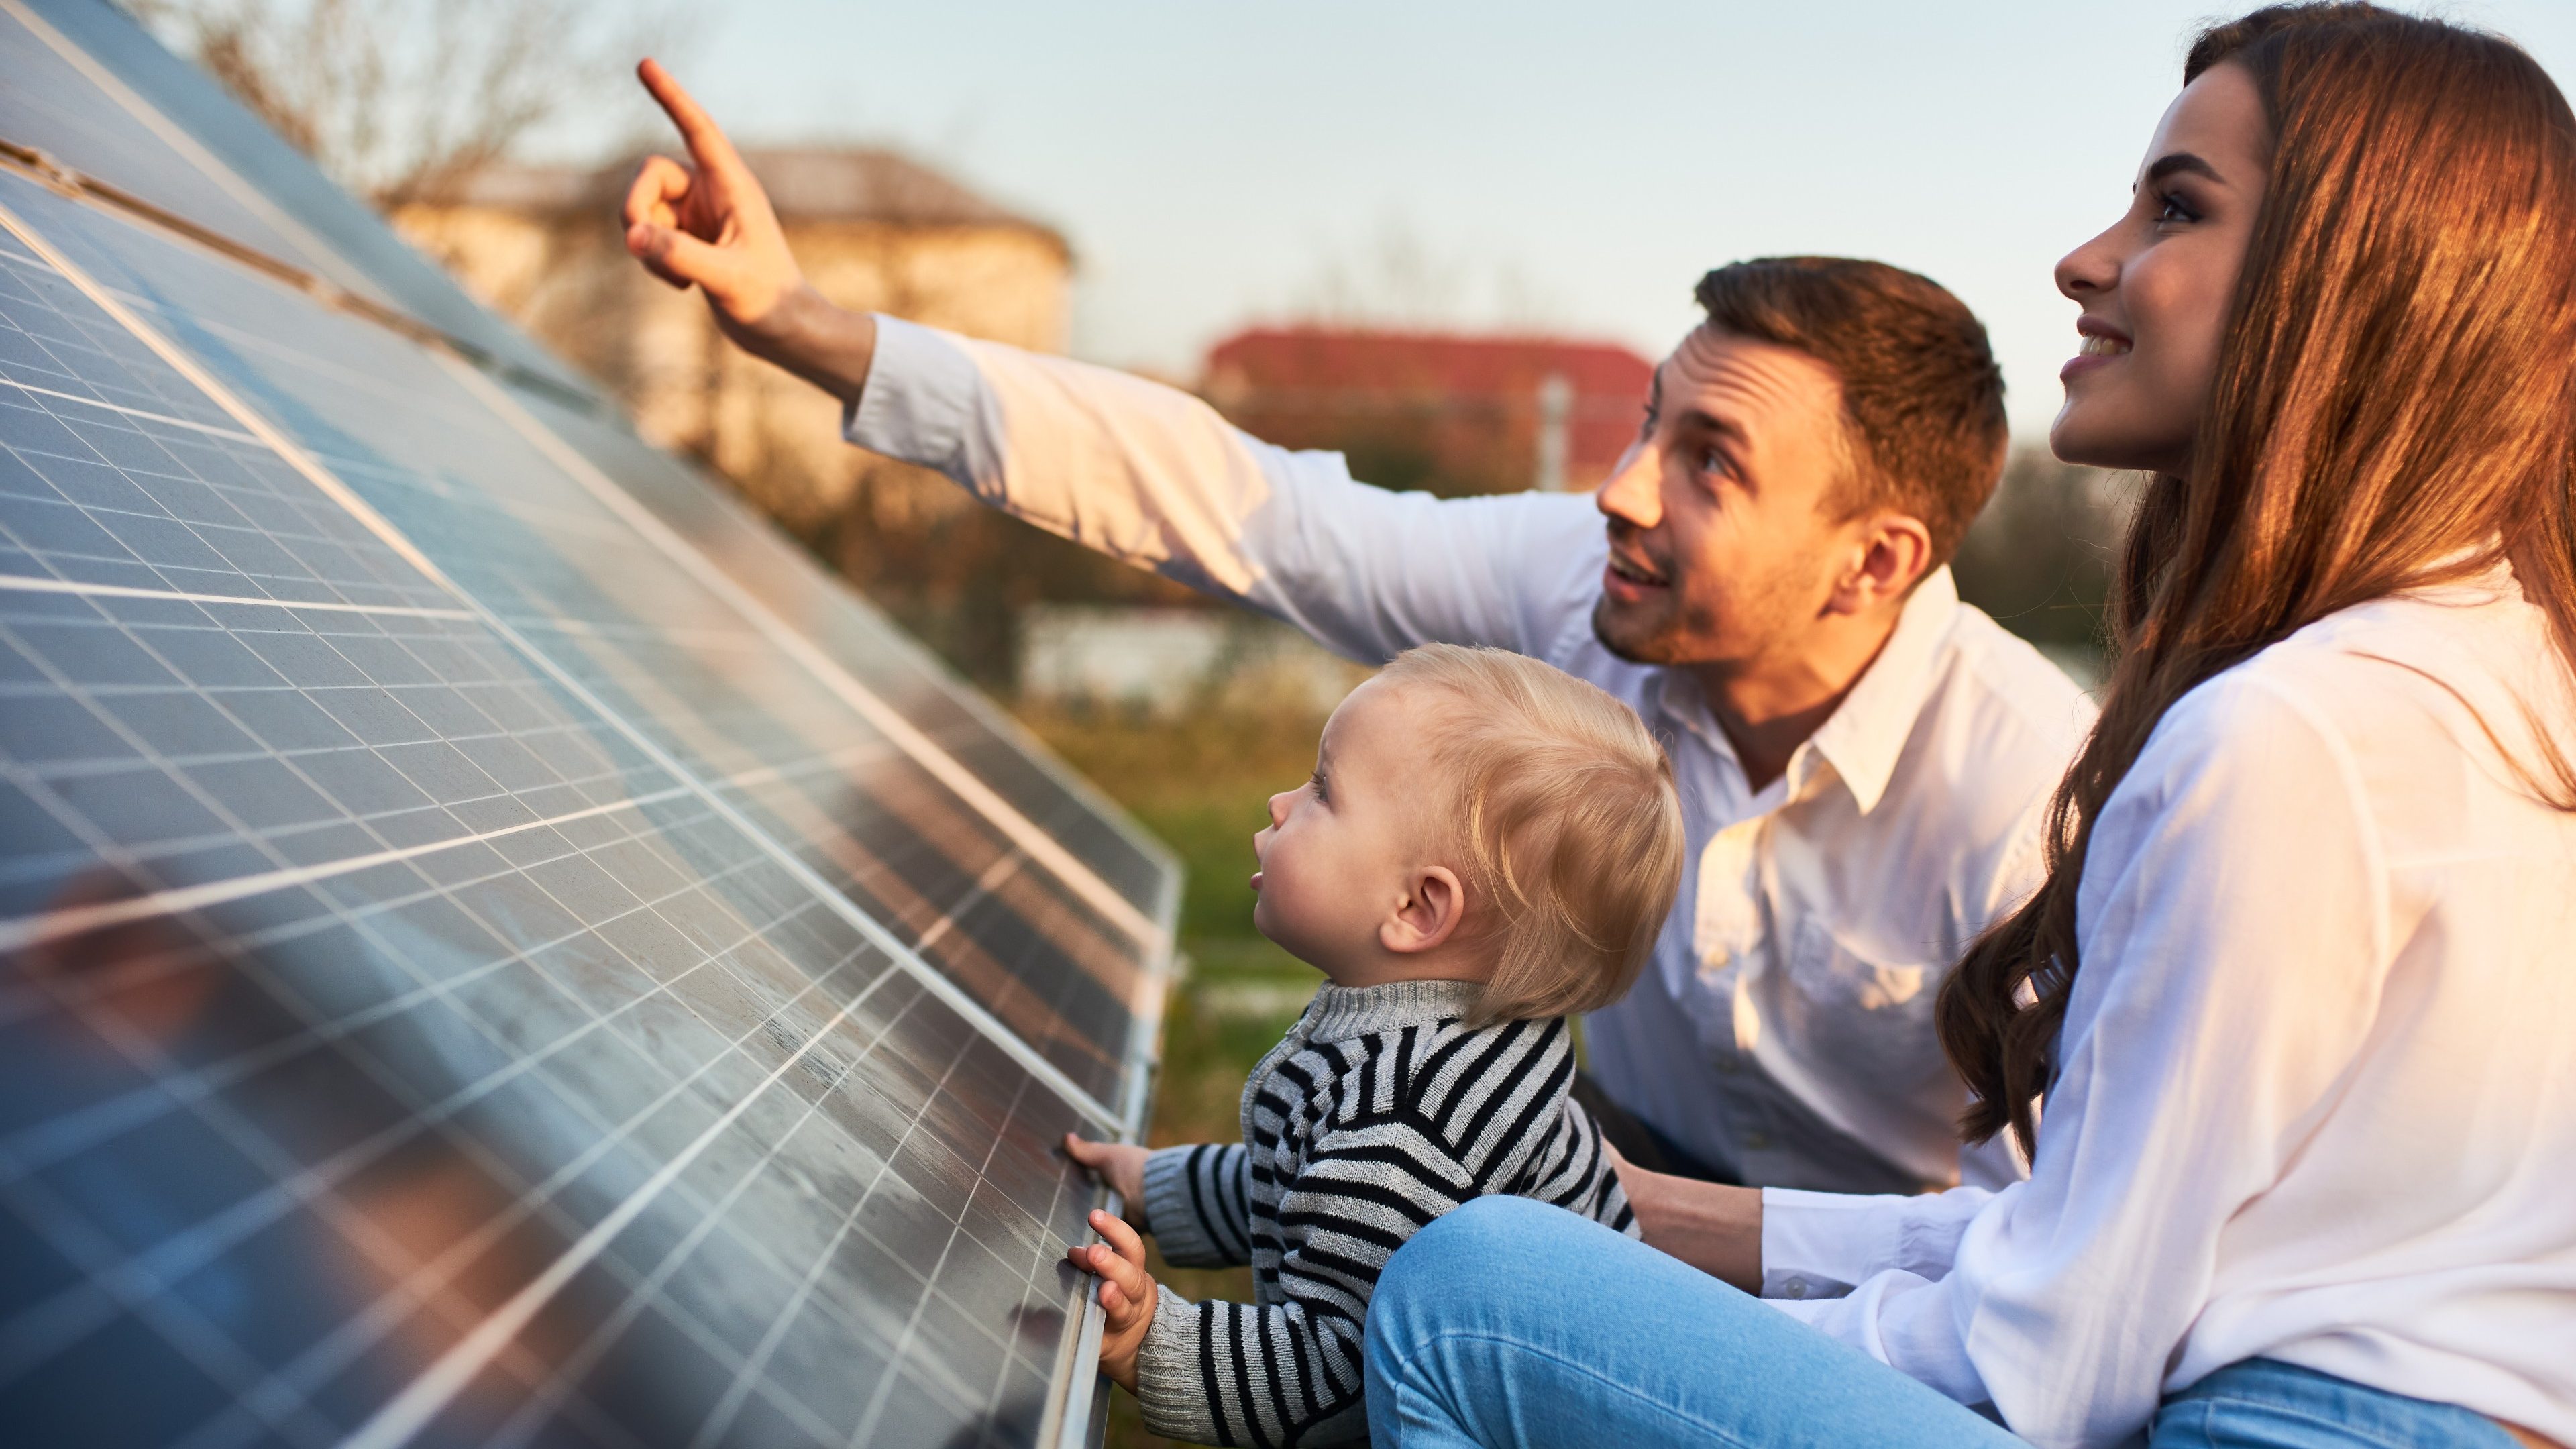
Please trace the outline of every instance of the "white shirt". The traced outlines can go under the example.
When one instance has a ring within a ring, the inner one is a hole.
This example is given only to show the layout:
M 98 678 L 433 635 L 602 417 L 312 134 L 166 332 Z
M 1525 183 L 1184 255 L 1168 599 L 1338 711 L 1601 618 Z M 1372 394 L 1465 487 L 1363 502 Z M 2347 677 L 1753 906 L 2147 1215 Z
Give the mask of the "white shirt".
M 2451 1402 L 2576 1443 L 2576 819 L 2526 795 L 2479 720 L 2537 767 L 2527 704 L 2568 749 L 2576 723 L 2543 619 L 2501 571 L 2482 585 L 2375 602 L 2325 619 L 2196 688 L 2171 709 L 2095 824 L 2077 902 L 2080 961 L 2030 1181 L 1914 1199 L 1765 1194 L 1765 1294 L 1849 1296 L 1782 1307 L 1964 1402 L 1992 1401 L 2014 1432 L 2042 1446 L 2114 1445 L 2143 1426 L 2159 1398 L 2237 1360 L 2267 1356 L 2400 1394 Z
M 1372 663 L 1428 640 L 1497 646 L 1541 658 L 1629 702 L 1664 742 L 1676 770 L 1693 868 L 1637 990 L 1587 1021 L 1588 1068 L 1612 1097 L 1689 1149 L 1761 1183 L 1860 1192 L 2015 1180 L 2020 1166 L 2001 1145 L 1962 1159 L 1953 1126 L 1964 1099 L 1929 1027 L 1933 994 L 1965 944 L 2037 885 L 2043 807 L 2092 718 L 2091 704 L 2060 670 L 1958 597 L 1946 568 L 1923 580 L 1877 659 L 1772 786 L 1755 793 L 1689 672 L 1623 662 L 1600 645 L 1589 625 L 1607 552 L 1603 519 L 1584 495 L 1535 494 L 1448 500 L 1356 484 L 1339 454 L 1280 450 L 1241 433 L 1193 397 L 1131 376 L 881 319 L 873 370 L 844 430 L 858 446 L 937 469 L 990 503 L 1072 540 L 1286 620 L 1341 654 Z

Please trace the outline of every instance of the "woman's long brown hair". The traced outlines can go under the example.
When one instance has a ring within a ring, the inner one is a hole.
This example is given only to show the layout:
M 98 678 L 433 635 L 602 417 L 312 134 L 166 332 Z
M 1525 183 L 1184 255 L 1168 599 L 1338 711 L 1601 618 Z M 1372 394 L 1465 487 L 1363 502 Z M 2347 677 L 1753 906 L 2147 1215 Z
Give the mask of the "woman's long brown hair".
M 2036 1151 L 2035 1108 L 2077 971 L 2076 902 L 2091 827 L 2171 705 L 2203 681 L 2329 614 L 2402 590 L 2474 576 L 2508 560 L 2525 595 L 2549 616 L 2563 663 L 2576 670 L 2576 117 L 2543 70 L 2510 42 L 2465 28 L 2355 3 L 2274 6 L 2202 32 L 2188 55 L 2185 83 L 2218 64 L 2241 66 L 2257 83 L 2274 138 L 2270 174 L 2235 293 L 2214 384 L 2184 472 L 2150 479 L 2122 552 L 2109 618 L 2116 655 L 2098 724 L 2051 803 L 2045 882 L 2032 899 L 1970 948 L 1937 999 L 1943 1048 L 1974 1094 L 1961 1126 L 1971 1142 L 2010 1128 L 2026 1151 Z M 2522 774 L 2541 798 L 2576 809 L 2576 768 L 2554 751 Z

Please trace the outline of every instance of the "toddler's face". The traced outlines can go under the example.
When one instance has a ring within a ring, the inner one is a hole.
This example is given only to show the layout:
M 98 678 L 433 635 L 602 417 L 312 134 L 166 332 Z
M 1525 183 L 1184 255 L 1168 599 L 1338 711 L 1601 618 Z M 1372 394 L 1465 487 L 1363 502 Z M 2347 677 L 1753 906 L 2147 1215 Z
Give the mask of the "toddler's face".
M 1338 980 L 1351 965 L 1371 959 L 1378 946 L 1378 927 L 1397 906 L 1429 833 L 1424 815 L 1438 796 L 1431 789 L 1419 705 L 1399 686 L 1371 679 L 1349 695 L 1325 725 L 1313 778 L 1269 799 L 1270 825 L 1255 835 L 1255 926 L 1266 936 Z

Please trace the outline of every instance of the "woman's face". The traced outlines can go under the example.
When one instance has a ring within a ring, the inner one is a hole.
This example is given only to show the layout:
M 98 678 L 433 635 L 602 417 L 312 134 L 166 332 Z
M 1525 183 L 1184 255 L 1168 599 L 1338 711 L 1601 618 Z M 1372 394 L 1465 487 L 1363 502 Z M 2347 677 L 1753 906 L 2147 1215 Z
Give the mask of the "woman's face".
M 2080 305 L 2081 350 L 2061 370 L 2067 397 L 2051 430 L 2051 449 L 2064 461 L 2107 468 L 2181 473 L 2213 384 L 2230 302 L 2267 180 L 2271 137 L 2255 82 L 2240 66 L 2220 63 L 2186 86 L 2167 112 L 2152 139 L 2125 216 L 2062 260 L 2054 273 L 2060 291 Z

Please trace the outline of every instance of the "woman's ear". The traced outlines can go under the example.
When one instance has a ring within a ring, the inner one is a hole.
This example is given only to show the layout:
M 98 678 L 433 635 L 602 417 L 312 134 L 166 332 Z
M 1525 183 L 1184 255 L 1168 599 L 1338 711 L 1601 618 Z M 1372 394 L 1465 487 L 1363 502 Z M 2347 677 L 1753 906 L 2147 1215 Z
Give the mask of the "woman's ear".
M 1428 866 L 1414 871 L 1395 907 L 1380 925 L 1379 940 L 1386 950 L 1404 955 L 1433 950 L 1455 936 L 1466 910 L 1465 893 L 1457 876 L 1445 866 Z

